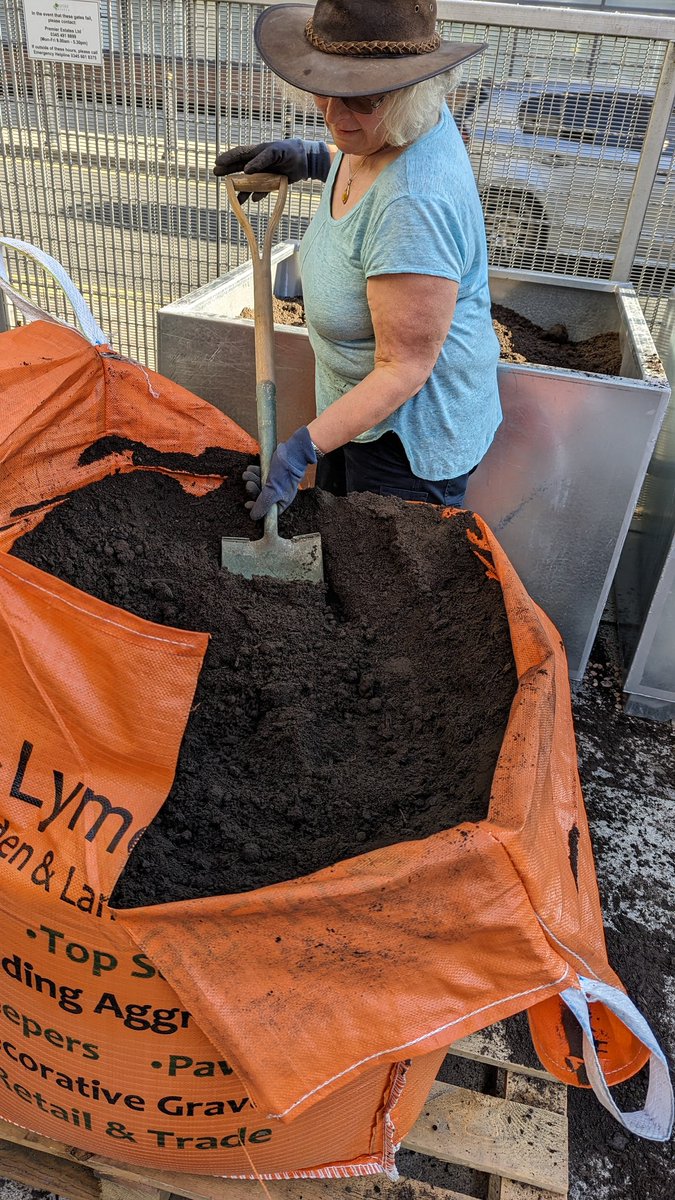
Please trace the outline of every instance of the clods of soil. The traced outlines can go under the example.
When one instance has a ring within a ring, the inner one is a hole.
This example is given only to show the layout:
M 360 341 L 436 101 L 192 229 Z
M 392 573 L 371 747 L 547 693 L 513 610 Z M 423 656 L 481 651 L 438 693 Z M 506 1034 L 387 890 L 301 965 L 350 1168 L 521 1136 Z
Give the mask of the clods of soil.
M 571 340 L 566 325 L 558 323 L 546 330 L 516 312 L 502 305 L 492 304 L 493 325 L 500 344 L 500 358 L 508 363 L 532 364 L 611 375 L 620 375 L 622 359 L 619 334 L 615 332 L 608 332 L 577 342 Z
M 581 777 L 597 868 L 609 958 L 632 999 L 651 1026 L 670 1063 L 671 1075 L 675 1058 L 675 944 L 672 895 L 673 833 L 675 826 L 675 724 L 625 715 L 620 687 L 626 674 L 612 625 L 601 626 L 583 687 L 578 689 L 573 701 Z M 570 1138 L 574 1200 L 583 1200 L 591 1194 L 599 1200 L 617 1200 L 626 1196 L 640 1200 L 662 1200 L 675 1195 L 675 1140 L 662 1144 L 638 1138 L 622 1129 L 588 1091 L 569 1091 Z M 620 1108 L 631 1112 L 645 1103 L 648 1067 L 632 1079 L 610 1090 Z
M 302 327 L 305 323 L 304 306 L 302 302 L 297 300 L 283 300 L 273 296 L 273 319 L 275 323 Z M 253 320 L 255 316 L 253 308 L 245 307 L 239 315 L 244 318 Z
M 673 935 L 672 868 L 675 846 L 675 722 L 659 722 L 625 715 L 621 686 L 625 675 L 613 620 L 602 623 L 584 680 L 572 693 L 580 771 L 599 883 L 609 958 L 635 1004 L 648 1020 L 671 1066 L 675 1061 L 675 939 Z M 637 1137 L 621 1127 L 588 1089 L 568 1088 L 570 1177 L 569 1200 L 669 1200 L 675 1196 L 675 1139 L 660 1143 Z M 489 1194 L 488 1178 L 404 1150 L 396 1157 L 400 1173 L 485 1200 Z M 532 1044 L 525 1012 L 485 1030 L 486 1050 L 497 1059 L 541 1068 Z M 478 1074 L 479 1065 L 448 1056 L 439 1076 L 447 1081 L 498 1095 L 500 1090 Z M 621 1109 L 633 1112 L 645 1103 L 648 1067 L 632 1079 L 610 1089 Z M 474 1075 L 463 1080 L 461 1072 L 469 1065 Z
M 366 494 L 337 498 L 317 490 L 302 492 L 280 523 L 284 535 L 320 531 L 324 552 L 326 587 L 238 577 L 219 569 L 220 536 L 251 536 L 241 474 L 247 458 L 227 451 L 209 451 L 204 461 L 227 477 L 222 486 L 200 498 L 185 492 L 174 478 L 147 469 L 113 475 L 73 493 L 16 543 L 13 553 L 97 597 L 150 620 L 212 633 L 183 742 L 173 788 L 161 811 L 135 849 L 112 898 L 121 907 L 242 891 L 299 876 L 376 848 L 486 817 L 492 777 L 517 681 L 500 584 L 488 578 L 466 535 L 474 520 L 469 512 L 444 520 L 437 509 Z M 200 459 L 172 454 L 171 467 L 199 473 Z M 136 460 L 163 465 L 166 456 L 135 446 Z M 122 446 L 108 439 L 90 457 Z
M 500 343 L 500 359 L 506 363 L 540 365 L 617 376 L 621 373 L 622 356 L 618 332 L 608 332 L 579 341 L 571 341 L 566 325 L 559 323 L 546 329 L 537 325 L 515 311 L 503 305 L 492 304 L 493 327 Z M 283 301 L 274 297 L 274 323 L 301 326 L 305 324 L 304 307 L 301 300 Z M 254 310 L 246 307 L 239 315 L 249 319 L 254 319 Z

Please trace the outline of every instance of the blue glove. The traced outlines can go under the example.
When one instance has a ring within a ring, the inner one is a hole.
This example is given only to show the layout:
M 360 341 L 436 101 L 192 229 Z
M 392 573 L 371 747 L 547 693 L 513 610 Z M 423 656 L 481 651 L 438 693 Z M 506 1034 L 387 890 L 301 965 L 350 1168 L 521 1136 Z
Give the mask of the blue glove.
M 273 454 L 267 479 L 261 491 L 259 468 L 249 467 L 243 475 L 248 494 L 256 497 L 249 512 L 253 520 L 260 520 L 265 516 L 274 503 L 277 503 L 279 512 L 284 511 L 292 502 L 309 465 L 316 463 L 317 455 L 311 440 L 307 426 L 299 428 L 285 443 L 280 443 Z
M 221 153 L 217 156 L 213 170 L 215 176 L 222 176 L 243 171 L 248 174 L 269 172 L 286 176 L 291 184 L 308 178 L 326 181 L 331 167 L 330 153 L 325 142 L 293 138 L 247 146 L 237 146 Z M 238 195 L 239 202 L 248 197 L 248 192 Z M 253 200 L 260 199 L 264 193 L 253 193 Z

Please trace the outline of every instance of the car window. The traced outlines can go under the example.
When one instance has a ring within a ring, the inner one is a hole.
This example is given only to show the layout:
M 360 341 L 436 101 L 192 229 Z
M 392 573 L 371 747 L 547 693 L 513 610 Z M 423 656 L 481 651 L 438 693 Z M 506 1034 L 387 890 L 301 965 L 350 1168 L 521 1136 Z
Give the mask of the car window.
M 643 143 L 653 101 L 651 97 L 637 93 L 624 92 L 596 91 L 574 93 L 546 92 L 525 101 L 519 108 L 519 123 L 525 132 L 570 140 L 584 144 L 596 144 L 638 151 Z
M 518 123 L 524 132 L 546 136 L 558 136 L 560 132 L 560 122 L 564 98 L 564 94 L 550 92 L 532 96 L 520 105 L 518 112 Z
M 643 143 L 652 105 L 652 99 L 635 93 L 596 92 L 567 97 L 563 106 L 562 131 L 565 136 L 583 142 L 600 143 L 638 151 Z
M 473 115 L 477 108 L 484 104 L 490 95 L 490 88 L 488 83 L 480 84 L 476 81 L 462 81 L 454 91 L 448 94 L 447 99 L 452 112 L 457 122 L 460 127 Z

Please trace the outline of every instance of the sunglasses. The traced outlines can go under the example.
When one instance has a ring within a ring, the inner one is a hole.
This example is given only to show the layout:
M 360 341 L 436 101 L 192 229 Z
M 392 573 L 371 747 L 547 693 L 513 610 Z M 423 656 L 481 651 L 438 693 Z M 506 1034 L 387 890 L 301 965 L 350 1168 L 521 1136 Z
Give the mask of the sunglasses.
M 385 98 L 386 94 L 376 97 L 372 96 L 338 97 L 347 108 L 362 115 L 369 115 L 375 112 L 381 105 Z M 318 98 L 328 101 L 332 98 L 328 96 L 319 96 Z

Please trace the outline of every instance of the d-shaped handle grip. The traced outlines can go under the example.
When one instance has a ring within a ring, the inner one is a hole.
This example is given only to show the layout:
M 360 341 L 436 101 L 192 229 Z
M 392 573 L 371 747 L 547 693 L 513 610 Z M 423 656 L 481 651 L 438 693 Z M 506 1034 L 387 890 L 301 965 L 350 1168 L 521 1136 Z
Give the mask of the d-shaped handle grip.
M 231 180 L 237 192 L 262 192 L 267 193 L 280 190 L 283 184 L 288 182 L 286 176 L 267 173 L 239 173 L 225 177 Z

